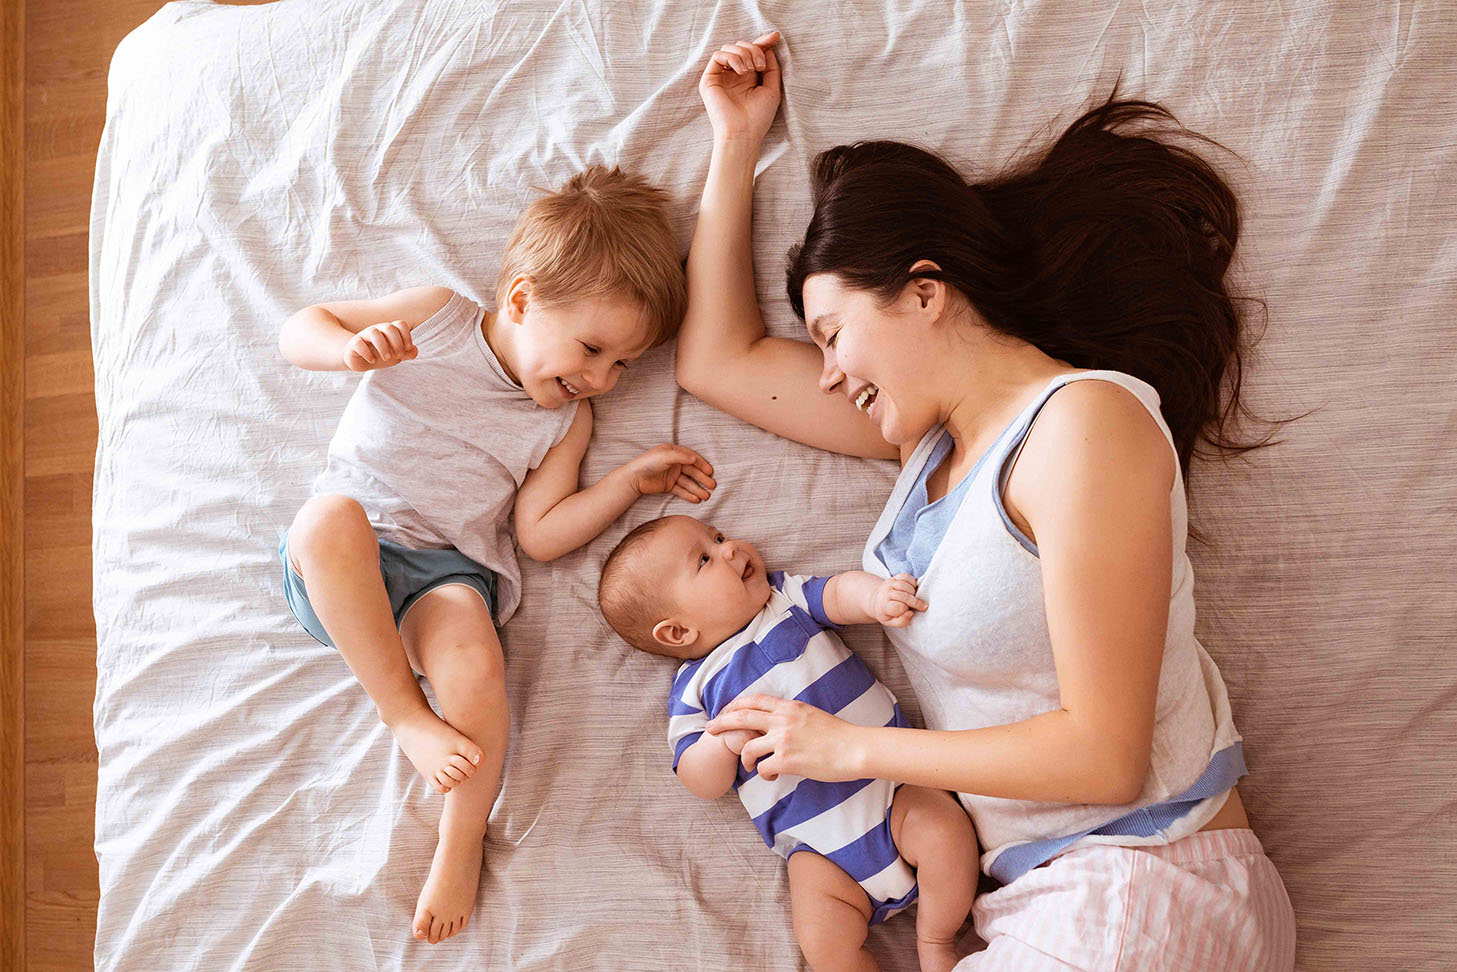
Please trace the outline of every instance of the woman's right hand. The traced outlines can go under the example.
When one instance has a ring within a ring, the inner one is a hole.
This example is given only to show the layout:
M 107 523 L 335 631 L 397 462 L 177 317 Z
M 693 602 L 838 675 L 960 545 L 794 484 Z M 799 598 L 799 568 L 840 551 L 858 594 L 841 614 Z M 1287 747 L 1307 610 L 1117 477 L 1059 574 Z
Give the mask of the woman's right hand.
M 762 141 L 776 114 L 780 103 L 780 69 L 772 48 L 780 39 L 779 31 L 771 31 L 750 42 L 739 42 L 726 45 L 712 55 L 700 79 L 699 90 L 710 118 L 716 141 L 747 141 L 756 145 Z

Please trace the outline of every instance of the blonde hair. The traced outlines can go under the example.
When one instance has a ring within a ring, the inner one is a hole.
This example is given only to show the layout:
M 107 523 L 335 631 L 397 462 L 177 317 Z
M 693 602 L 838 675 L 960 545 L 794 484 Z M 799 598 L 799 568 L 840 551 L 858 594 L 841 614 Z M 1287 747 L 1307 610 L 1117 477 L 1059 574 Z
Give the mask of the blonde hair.
M 523 275 L 531 279 L 535 298 L 549 305 L 600 297 L 624 297 L 638 302 L 646 312 L 651 348 L 673 338 L 679 327 L 686 307 L 686 284 L 675 235 L 668 213 L 669 195 L 640 177 L 615 167 L 592 166 L 570 178 L 557 192 L 550 192 L 531 203 L 518 219 L 505 249 L 497 285 L 497 306 L 504 306 L 512 281 Z
M 666 649 L 653 638 L 653 628 L 662 617 L 657 580 L 649 575 L 642 560 L 649 541 L 668 518 L 664 517 L 646 522 L 629 533 L 614 549 L 606 560 L 599 580 L 598 595 L 599 606 L 605 619 L 617 634 L 632 647 L 654 654 L 667 655 Z

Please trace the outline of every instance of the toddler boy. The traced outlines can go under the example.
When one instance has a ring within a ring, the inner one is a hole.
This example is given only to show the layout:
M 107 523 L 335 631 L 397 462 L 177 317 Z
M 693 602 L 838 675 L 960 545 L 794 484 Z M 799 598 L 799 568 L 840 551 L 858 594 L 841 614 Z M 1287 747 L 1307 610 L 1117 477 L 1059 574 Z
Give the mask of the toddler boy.
M 593 424 L 589 398 L 611 390 L 630 361 L 674 335 L 683 313 L 684 279 L 664 194 L 633 175 L 594 166 L 531 205 L 519 220 L 505 251 L 492 312 L 443 287 L 408 288 L 378 299 L 332 301 L 302 309 L 285 323 L 279 344 L 288 361 L 307 369 L 364 372 L 329 446 L 328 463 L 281 544 L 287 600 L 297 619 L 321 643 L 337 646 L 416 770 L 445 797 L 436 852 L 411 925 L 414 938 L 435 943 L 463 930 L 474 906 L 482 863 L 484 832 L 504 757 L 509 725 L 501 649 L 495 627 L 506 622 L 518 605 L 521 576 L 514 541 L 532 558 L 546 562 L 592 539 L 643 494 L 670 492 L 692 503 L 707 498 L 715 485 L 710 465 L 689 448 L 660 444 L 580 491 L 577 477 Z M 434 715 L 414 673 L 429 678 L 445 718 Z

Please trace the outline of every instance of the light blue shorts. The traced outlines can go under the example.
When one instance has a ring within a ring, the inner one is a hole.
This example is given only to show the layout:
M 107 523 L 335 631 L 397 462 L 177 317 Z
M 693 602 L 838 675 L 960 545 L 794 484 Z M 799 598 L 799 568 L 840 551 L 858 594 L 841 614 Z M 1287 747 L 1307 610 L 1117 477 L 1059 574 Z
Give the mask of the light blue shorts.
M 379 567 L 396 625 L 422 596 L 442 586 L 462 584 L 477 591 L 494 617 L 496 608 L 497 579 L 495 573 L 452 548 L 434 549 L 411 549 L 379 538 Z M 323 645 L 335 647 L 309 600 L 303 579 L 294 568 L 289 558 L 286 533 L 278 547 L 284 570 L 284 593 L 293 615 L 307 632 Z

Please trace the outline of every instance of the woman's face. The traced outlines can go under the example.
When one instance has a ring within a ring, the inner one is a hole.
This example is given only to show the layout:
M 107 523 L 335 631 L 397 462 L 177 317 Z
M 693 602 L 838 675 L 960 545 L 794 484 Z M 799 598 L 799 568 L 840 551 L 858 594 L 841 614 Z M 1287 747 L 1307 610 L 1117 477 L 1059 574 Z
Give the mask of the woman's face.
M 886 307 L 870 292 L 849 287 L 836 275 L 824 273 L 807 277 L 802 293 L 807 330 L 824 356 L 819 388 L 826 393 L 843 395 L 870 418 L 886 441 L 894 445 L 913 444 L 940 420 L 937 404 L 926 386 L 929 329 L 944 304 L 944 287 L 924 281 L 913 281 Z

